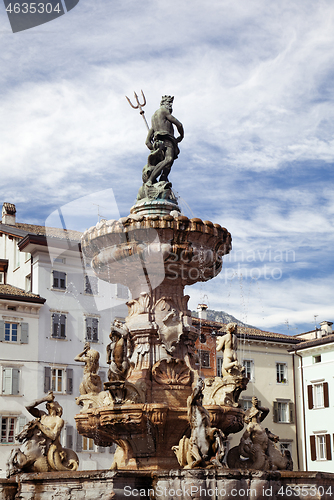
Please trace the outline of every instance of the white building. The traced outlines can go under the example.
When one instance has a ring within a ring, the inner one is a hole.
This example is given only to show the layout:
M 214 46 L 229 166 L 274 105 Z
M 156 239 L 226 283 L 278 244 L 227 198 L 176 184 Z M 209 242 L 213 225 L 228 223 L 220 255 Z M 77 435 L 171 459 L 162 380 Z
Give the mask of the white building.
M 80 249 L 80 236 L 78 232 L 16 222 L 15 205 L 4 203 L 0 228 L 0 414 L 1 423 L 0 466 L 2 476 L 10 450 L 15 444 L 14 436 L 31 416 L 24 407 L 33 400 L 41 397 L 52 388 L 58 402 L 62 405 L 65 425 L 62 435 L 62 444 L 77 451 L 80 461 L 80 469 L 104 469 L 110 467 L 112 460 L 109 449 L 99 448 L 91 441 L 76 434 L 74 416 L 80 409 L 74 400 L 79 394 L 79 386 L 82 378 L 83 366 L 74 362 L 74 357 L 81 352 L 86 341 L 92 342 L 92 347 L 100 352 L 100 373 L 102 381 L 106 380 L 107 367 L 106 360 L 106 346 L 109 342 L 110 323 L 116 317 L 125 317 L 127 313 L 126 301 L 129 291 L 121 285 L 113 285 L 97 280 L 89 266 L 84 262 Z
M 334 436 L 334 336 L 332 329 L 332 322 L 324 321 L 320 324 L 321 328 L 295 336 L 304 341 L 290 349 L 293 359 L 295 375 L 297 414 L 299 445 L 302 451 L 302 470 L 311 471 L 333 472 L 334 468 L 333 450 Z

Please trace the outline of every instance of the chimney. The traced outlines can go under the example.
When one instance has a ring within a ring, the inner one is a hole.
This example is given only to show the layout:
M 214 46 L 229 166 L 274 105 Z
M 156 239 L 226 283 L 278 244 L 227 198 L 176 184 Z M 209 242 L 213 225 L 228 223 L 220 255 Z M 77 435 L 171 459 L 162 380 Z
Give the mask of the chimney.
M 333 322 L 326 321 L 322 321 L 320 324 L 321 328 L 321 332 L 322 336 L 328 335 L 333 333 L 332 327 L 333 323 Z
M 2 223 L 8 225 L 15 225 L 16 221 L 15 213 L 16 215 L 16 209 L 15 205 L 10 203 L 5 202 L 3 203 L 2 212 Z
M 206 320 L 207 318 L 207 312 L 208 306 L 205 304 L 200 304 L 197 306 L 198 318 L 201 319 Z

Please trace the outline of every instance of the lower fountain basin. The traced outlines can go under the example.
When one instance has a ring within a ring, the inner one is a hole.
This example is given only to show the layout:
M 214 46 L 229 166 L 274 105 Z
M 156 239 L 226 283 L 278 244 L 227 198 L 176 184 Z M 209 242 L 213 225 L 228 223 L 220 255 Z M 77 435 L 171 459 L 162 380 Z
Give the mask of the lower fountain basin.
M 109 447 L 115 442 L 118 446 L 112 468 L 130 470 L 154 470 L 163 469 L 167 470 L 180 468 L 172 447 L 177 445 L 183 435 L 190 434 L 188 411 L 186 407 L 175 407 L 164 404 L 150 403 L 152 404 L 123 404 L 112 407 L 104 407 L 88 410 L 87 413 L 76 415 L 75 419 L 78 432 L 82 435 L 93 439 L 98 446 Z M 209 405 L 205 407 L 210 413 L 211 426 L 221 429 L 227 435 L 242 430 L 244 411 L 239 408 L 234 408 L 227 406 Z

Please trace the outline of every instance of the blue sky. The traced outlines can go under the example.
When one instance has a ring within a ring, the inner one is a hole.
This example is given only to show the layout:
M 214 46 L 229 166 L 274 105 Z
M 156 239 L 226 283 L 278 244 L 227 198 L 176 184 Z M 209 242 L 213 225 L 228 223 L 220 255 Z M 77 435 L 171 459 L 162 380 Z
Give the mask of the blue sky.
M 47 24 L 14 35 L 11 31 L 4 7 L 0 8 L 1 37 L 2 41 L 0 84 L 1 200 L 16 203 L 19 221 L 42 223 L 57 207 L 91 194 L 87 213 L 97 214 L 93 193 L 112 188 L 120 215 L 125 216 L 135 201 L 148 151 L 145 145 L 146 130 L 140 114 L 130 108 L 124 97 L 143 88 L 147 98 L 146 115 L 148 119 L 158 106 L 162 94 L 175 95 L 174 114 L 184 125 L 185 135 L 179 158 L 174 164 L 170 177 L 186 215 L 214 221 L 228 228 L 233 238 L 233 251 L 219 277 L 190 289 L 192 309 L 205 300 L 212 309 L 224 310 L 253 325 L 278 332 L 293 334 L 312 329 L 315 321 L 334 320 L 333 299 L 333 223 L 334 79 L 334 6 L 332 1 L 284 0 L 230 0 L 147 1 L 81 0 L 71 12 Z M 101 203 L 101 195 L 95 195 L 102 214 L 108 216 L 109 207 Z

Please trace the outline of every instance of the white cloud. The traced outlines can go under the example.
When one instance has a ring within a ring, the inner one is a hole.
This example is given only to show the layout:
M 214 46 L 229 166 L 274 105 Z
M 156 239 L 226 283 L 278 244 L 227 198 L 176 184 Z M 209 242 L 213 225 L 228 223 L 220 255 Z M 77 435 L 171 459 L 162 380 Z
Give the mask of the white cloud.
M 291 290 L 299 293 L 307 282 L 314 284 L 320 268 L 331 277 L 330 254 L 333 244 L 332 215 L 334 210 L 328 166 L 333 163 L 334 140 L 334 98 L 332 62 L 334 58 L 334 7 L 331 1 L 313 2 L 306 0 L 271 2 L 263 0 L 215 0 L 209 3 L 199 0 L 188 2 L 150 0 L 140 5 L 132 0 L 117 2 L 80 0 L 78 6 L 66 15 L 41 27 L 14 34 L 5 28 L 0 34 L 5 49 L 0 55 L 2 70 L 0 77 L 0 115 L 2 200 L 16 202 L 19 212 L 35 222 L 41 222 L 58 206 L 103 188 L 113 188 L 121 215 L 128 213 L 141 182 L 141 170 L 146 161 L 145 126 L 138 112 L 131 109 L 123 96 L 143 88 L 147 98 L 146 115 L 148 119 L 158 106 L 162 93 L 175 94 L 174 113 L 185 125 L 185 138 L 181 145 L 181 155 L 173 167 L 171 175 L 174 187 L 189 206 L 188 213 L 220 223 L 231 231 L 235 249 L 246 253 L 250 249 L 256 252 L 269 247 L 296 251 L 295 266 L 281 265 L 290 279 L 264 282 L 263 299 L 249 299 L 249 309 L 238 310 L 261 327 L 262 309 L 268 325 L 280 324 L 288 312 L 295 323 L 304 323 L 301 315 L 314 304 L 321 314 L 329 314 L 329 286 L 318 286 L 318 293 L 307 299 L 308 308 Z M 211 284 L 206 284 L 216 308 L 224 308 L 221 280 L 217 279 Z M 10 27 L 3 8 L 0 14 L 2 25 Z

